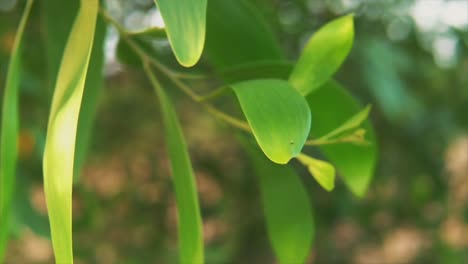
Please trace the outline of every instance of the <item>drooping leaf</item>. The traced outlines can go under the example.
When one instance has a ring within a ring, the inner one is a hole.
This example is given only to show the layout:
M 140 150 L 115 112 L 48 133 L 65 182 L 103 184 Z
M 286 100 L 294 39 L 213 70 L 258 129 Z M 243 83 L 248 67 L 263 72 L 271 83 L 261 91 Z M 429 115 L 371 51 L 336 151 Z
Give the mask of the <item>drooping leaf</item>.
M 98 9 L 98 0 L 80 0 L 81 5 L 72 27 L 63 55 L 56 83 L 48 125 L 43 162 L 45 191 L 56 263 L 73 263 L 72 240 L 72 232 L 71 203 L 75 145 L 79 113 L 92 48 Z
M 278 165 L 271 162 L 267 159 L 258 151 L 250 145 L 244 144 L 247 151 L 254 165 L 255 173 L 258 176 L 267 228 L 271 243 L 280 262 L 284 264 L 295 263 L 304 263 L 310 253 L 314 235 L 314 222 L 309 198 L 303 184 L 298 176 L 290 166 L 286 165 Z
M 255 7 L 250 2 L 242 0 L 214 0 L 208 1 L 206 54 L 210 62 L 214 65 L 216 70 L 222 70 L 226 68 L 242 64 L 263 61 L 280 61 L 284 59 L 281 49 L 271 29 Z
M 317 181 L 325 190 L 330 191 L 334 189 L 335 183 L 334 185 L 335 177 L 335 168 L 330 163 L 320 160 L 311 157 L 303 154 L 299 154 L 297 158 L 302 164 L 306 166 L 311 174 Z
M 181 65 L 188 67 L 195 65 L 198 61 L 202 53 L 205 41 L 207 0 L 155 0 L 163 18 L 167 32 L 168 38 L 176 57 Z
M 306 45 L 289 79 L 290 83 L 304 96 L 315 90 L 329 80 L 332 76 L 339 68 L 350 51 L 352 47 L 354 36 L 354 30 L 353 15 L 348 15 L 334 20 L 324 26 L 315 33 Z
M 362 197 L 365 193 L 371 180 L 375 168 L 377 157 L 377 144 L 373 128 L 368 120 L 363 124 L 363 128 L 367 131 L 367 141 L 371 143 L 367 145 L 343 144 L 324 145 L 320 147 L 326 156 L 332 163 L 343 178 L 345 183 L 355 195 Z M 339 126 L 355 114 L 360 111 L 361 107 L 352 96 L 337 83 L 332 80 L 306 97 L 314 117 L 314 128 L 311 132 L 313 136 L 320 137 Z
M 0 262 L 3 262 L 4 254 L 7 243 L 10 230 L 12 202 L 15 186 L 16 166 L 18 155 L 17 145 L 19 124 L 18 95 L 21 73 L 20 67 L 21 61 L 21 51 L 23 34 L 32 5 L 34 0 L 29 0 L 26 5 L 16 35 L 11 54 L 4 93 L 1 125 L 0 146 Z
M 245 116 L 259 145 L 267 157 L 273 161 L 280 164 L 285 164 L 292 158 L 299 154 L 308 136 L 311 125 L 311 113 L 306 101 L 295 89 L 291 87 L 287 81 L 276 79 L 260 79 L 242 82 L 231 85 L 239 101 Z
M 370 104 L 353 116 L 347 120 L 342 124 L 338 127 L 321 138 L 321 139 L 325 138 L 328 139 L 339 135 L 352 130 L 359 128 L 364 121 L 366 121 L 369 115 L 371 108 Z
M 178 224 L 179 240 L 179 249 L 180 263 L 204 263 L 203 237 L 202 232 L 202 224 L 194 174 L 184 138 L 175 110 L 165 92 L 160 85 L 158 80 L 151 74 L 147 67 L 147 72 L 159 98 L 164 125 L 166 142 L 172 170 L 179 218 Z
M 98 17 L 96 27 L 94 41 L 85 84 L 78 122 L 78 128 L 76 138 L 76 145 L 74 167 L 74 178 L 75 180 L 79 179 L 83 165 L 86 159 L 90 138 L 95 118 L 96 110 L 100 93 L 104 84 L 103 79 L 104 74 L 103 70 L 104 56 L 104 41 L 106 33 L 106 25 L 102 18 Z

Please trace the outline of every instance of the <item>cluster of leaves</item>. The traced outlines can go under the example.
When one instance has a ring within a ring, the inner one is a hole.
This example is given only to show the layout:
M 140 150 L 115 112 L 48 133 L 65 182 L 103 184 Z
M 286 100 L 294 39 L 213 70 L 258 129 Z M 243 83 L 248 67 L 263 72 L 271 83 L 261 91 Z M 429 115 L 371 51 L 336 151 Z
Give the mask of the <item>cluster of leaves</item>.
M 273 33 L 254 5 L 245 0 L 231 1 L 156 0 L 165 23 L 165 29 L 152 29 L 130 34 L 108 15 L 97 0 L 82 0 L 78 3 L 64 5 L 58 0 L 46 0 L 44 12 L 47 29 L 46 41 L 50 80 L 55 81 L 55 86 L 48 126 L 44 156 L 44 183 L 54 251 L 57 263 L 73 263 L 71 195 L 74 175 L 78 175 L 84 160 L 97 97 L 102 81 L 102 49 L 106 23 L 114 25 L 120 33 L 119 55 L 123 63 L 129 63 L 143 68 L 156 92 L 164 122 L 166 141 L 173 175 L 179 219 L 179 237 L 180 259 L 182 263 L 203 263 L 204 259 L 200 210 L 192 167 L 176 112 L 156 73 L 161 74 L 217 118 L 240 130 L 239 140 L 250 157 L 259 178 L 260 188 L 270 240 L 281 263 L 303 263 L 309 254 L 314 232 L 312 209 L 306 189 L 289 163 L 294 158 L 307 167 L 311 174 L 324 189 L 331 191 L 334 187 L 336 169 L 354 194 L 363 196 L 369 184 L 376 160 L 376 150 L 374 133 L 367 119 L 371 107 L 363 108 L 336 82 L 331 79 L 351 50 L 354 36 L 353 15 L 344 16 L 328 23 L 315 33 L 305 46 L 297 63 L 287 62 Z M 20 71 L 21 38 L 33 0 L 28 0 L 18 32 L 11 58 L 3 106 L 0 171 L 0 252 L 4 252 L 9 225 L 8 221 L 15 176 L 18 117 L 18 90 Z M 167 39 L 179 64 L 186 67 L 194 66 L 201 58 L 214 68 L 215 74 L 223 80 L 223 86 L 207 96 L 197 95 L 183 79 L 191 70 L 171 65 L 164 56 L 149 44 L 154 39 Z M 247 121 L 240 120 L 215 108 L 211 102 L 226 92 L 232 90 Z M 317 146 L 331 163 L 305 154 L 304 146 Z M 252 144 L 254 138 L 261 151 Z

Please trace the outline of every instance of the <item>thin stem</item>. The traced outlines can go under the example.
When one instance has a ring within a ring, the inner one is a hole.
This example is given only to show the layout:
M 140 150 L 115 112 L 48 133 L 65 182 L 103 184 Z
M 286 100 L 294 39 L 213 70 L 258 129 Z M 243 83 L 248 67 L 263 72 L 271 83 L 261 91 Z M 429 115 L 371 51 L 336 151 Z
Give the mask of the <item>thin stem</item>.
M 328 145 L 342 143 L 352 143 L 358 145 L 366 145 L 369 143 L 366 141 L 359 141 L 355 139 L 357 138 L 347 137 L 343 137 L 345 138 L 329 139 L 315 139 L 306 141 L 305 145 L 308 146 L 313 146 Z
M 145 71 L 149 78 L 153 86 L 159 85 L 156 78 L 151 70 L 150 66 L 153 66 L 163 73 L 180 89 L 195 102 L 199 103 L 210 113 L 219 119 L 231 125 L 247 132 L 251 132 L 249 125 L 243 121 L 235 118 L 217 109 L 205 101 L 216 97 L 226 91 L 226 87 L 223 87 L 205 96 L 201 96 L 196 93 L 187 85 L 178 78 L 177 73 L 175 73 L 170 69 L 149 55 L 133 40 L 129 36 L 125 29 L 108 14 L 104 8 L 100 8 L 99 12 L 105 20 L 115 27 L 123 39 L 137 55 L 142 60 Z

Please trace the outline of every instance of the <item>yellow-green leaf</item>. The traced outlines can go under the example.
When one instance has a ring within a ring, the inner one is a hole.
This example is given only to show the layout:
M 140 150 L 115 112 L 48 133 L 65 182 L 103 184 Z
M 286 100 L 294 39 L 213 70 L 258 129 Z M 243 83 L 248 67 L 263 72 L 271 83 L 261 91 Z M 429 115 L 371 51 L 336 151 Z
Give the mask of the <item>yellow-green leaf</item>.
M 286 264 L 295 263 L 299 264 L 304 263 L 310 253 L 314 235 L 314 223 L 310 199 L 303 184 L 298 176 L 290 166 L 274 164 L 267 159 L 258 151 L 246 143 L 245 147 L 253 163 L 255 171 L 258 177 L 267 229 L 271 243 L 278 258 L 280 263 Z
M 369 115 L 371 108 L 370 104 L 353 116 L 347 120 L 342 124 L 338 127 L 326 135 L 320 138 L 321 139 L 329 139 L 340 135 L 351 130 L 353 130 L 359 128 L 364 121 L 366 121 Z
M 16 169 L 16 165 L 18 154 L 17 144 L 18 136 L 19 117 L 18 108 L 18 94 L 21 71 L 20 73 L 22 39 L 24 30 L 34 0 L 28 0 L 16 34 L 9 64 L 3 99 L 0 144 L 0 263 L 3 262 L 4 254 L 8 239 L 10 229 L 12 201 L 15 185 Z
M 365 121 L 362 127 L 366 130 L 366 140 L 370 144 L 362 145 L 347 143 L 324 145 L 319 147 L 336 168 L 338 172 L 342 177 L 345 183 L 355 195 L 362 197 L 365 193 L 369 185 L 373 175 L 377 159 L 377 143 L 373 129 L 369 121 Z M 334 81 L 330 81 L 308 96 L 307 100 L 314 116 L 314 129 L 310 132 L 317 137 L 321 137 L 337 127 L 360 111 L 361 107 L 353 97 L 342 87 Z
M 352 47 L 354 36 L 354 30 L 353 15 L 349 15 L 336 19 L 319 29 L 311 38 L 304 48 L 300 57 L 289 78 L 290 83 L 304 96 L 315 90 L 329 80 L 332 76 L 339 68 L 350 51 Z
M 311 125 L 311 113 L 306 101 L 287 81 L 276 79 L 260 79 L 242 82 L 231 85 L 239 101 L 245 116 L 260 147 L 268 158 L 277 163 L 281 164 L 285 164 L 292 158 L 299 154 L 308 136 Z
M 324 189 L 328 191 L 333 191 L 335 184 L 335 169 L 330 163 L 320 160 L 311 157 L 304 154 L 300 154 L 297 158 L 302 164 L 306 166 L 311 174 Z
M 148 66 L 145 68 L 158 96 L 160 104 L 164 125 L 167 148 L 169 155 L 175 189 L 179 220 L 178 222 L 180 263 L 204 263 L 202 224 L 194 174 L 184 138 L 175 110 L 165 92 L 161 87 L 159 82 L 151 72 Z
M 205 41 L 207 0 L 155 0 L 163 18 L 171 46 L 177 59 L 181 65 L 188 67 L 192 66 L 198 62 L 202 53 Z
M 54 91 L 48 125 L 43 162 L 45 191 L 51 230 L 52 240 L 56 263 L 73 263 L 72 240 L 72 210 L 71 206 L 75 145 L 79 114 L 88 67 L 92 48 L 98 9 L 99 0 L 81 0 L 79 10 L 72 27 L 63 55 Z

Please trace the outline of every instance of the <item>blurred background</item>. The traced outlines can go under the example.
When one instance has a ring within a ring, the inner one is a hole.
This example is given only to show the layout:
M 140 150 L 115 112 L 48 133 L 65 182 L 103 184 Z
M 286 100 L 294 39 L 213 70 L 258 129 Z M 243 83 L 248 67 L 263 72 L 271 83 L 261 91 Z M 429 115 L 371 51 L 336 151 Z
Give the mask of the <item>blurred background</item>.
M 316 223 L 316 236 L 309 263 L 373 263 L 377 264 L 420 263 L 468 263 L 468 0 L 249 0 L 257 5 L 274 29 L 289 59 L 295 60 L 312 33 L 325 23 L 340 15 L 351 12 L 356 14 L 356 40 L 351 54 L 336 76 L 363 104 L 373 104 L 372 119 L 379 142 L 379 162 L 369 191 L 364 199 L 356 199 L 338 178 L 337 187 L 332 193 L 325 192 L 307 173 L 301 174 L 313 204 Z M 88 157 L 79 184 L 75 185 L 73 196 L 75 263 L 177 263 L 177 214 L 157 101 L 145 77 L 140 70 L 119 64 L 116 54 L 118 34 L 109 27 L 106 40 L 106 84 L 101 94 Z M 188 143 L 196 175 L 202 208 L 207 263 L 276 263 L 265 229 L 259 190 L 249 162 L 237 143 L 231 129 L 224 127 L 186 97 L 175 94 L 176 104 Z M 36 3 L 26 33 L 21 102 L 20 156 L 15 207 L 14 234 L 7 250 L 7 263 L 53 263 L 42 183 L 41 159 L 51 97 L 50 88 L 45 83 L 44 50 L 41 33 L 41 0 Z M 140 30 L 152 26 L 164 26 L 161 17 L 152 0 L 107 0 L 107 10 L 129 30 Z M 24 2 L 17 0 L 0 0 L 0 79 L 2 96 L 9 56 Z M 208 80 L 194 82 L 193 87 L 207 86 Z

